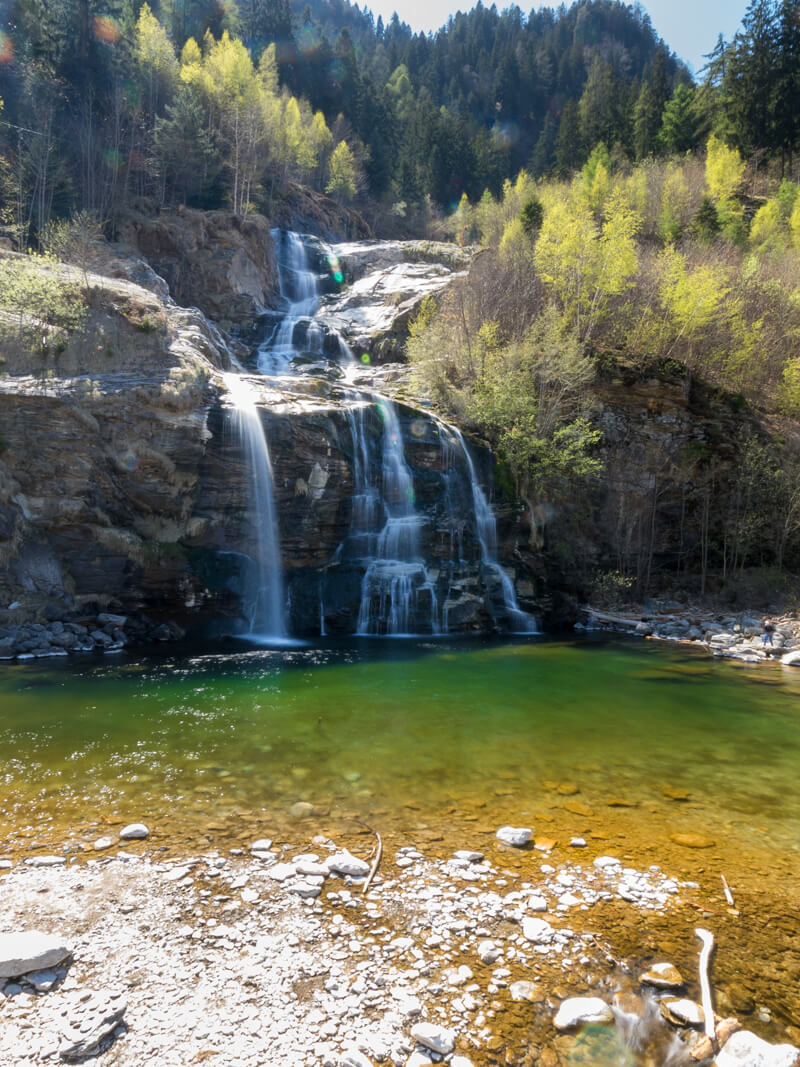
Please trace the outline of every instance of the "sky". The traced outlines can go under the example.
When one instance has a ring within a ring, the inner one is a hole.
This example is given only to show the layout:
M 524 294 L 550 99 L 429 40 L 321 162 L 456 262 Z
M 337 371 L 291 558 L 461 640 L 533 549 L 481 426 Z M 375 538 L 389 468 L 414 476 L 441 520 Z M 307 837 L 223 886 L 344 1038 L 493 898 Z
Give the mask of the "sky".
M 641 5 L 649 14 L 656 33 L 664 39 L 670 48 L 688 63 L 695 73 L 700 70 L 704 62 L 702 56 L 712 50 L 721 32 L 728 41 L 739 26 L 747 6 L 747 0 L 648 0 Z M 409 24 L 413 30 L 426 32 L 437 29 L 445 23 L 449 15 L 460 9 L 467 10 L 474 4 L 473 0 L 418 0 L 358 0 L 360 7 L 369 6 L 376 18 L 380 13 L 387 22 L 396 9 L 401 20 Z M 546 6 L 527 0 L 515 0 L 526 14 L 532 7 Z M 511 0 L 494 0 L 500 10 L 510 5 Z M 547 6 L 557 7 L 559 0 L 552 0 Z M 487 7 L 493 0 L 482 0 Z

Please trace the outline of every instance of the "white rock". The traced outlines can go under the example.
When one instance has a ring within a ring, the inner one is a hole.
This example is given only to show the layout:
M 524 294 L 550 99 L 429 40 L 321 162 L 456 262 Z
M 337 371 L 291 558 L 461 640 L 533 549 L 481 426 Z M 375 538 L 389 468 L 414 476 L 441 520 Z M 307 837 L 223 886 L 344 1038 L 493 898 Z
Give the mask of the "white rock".
M 268 869 L 267 876 L 275 881 L 282 882 L 296 875 L 296 866 L 292 863 L 278 863 Z
M 341 852 L 330 857 L 326 862 L 326 866 L 329 872 L 356 877 L 363 877 L 369 874 L 370 869 L 370 865 L 359 858 L 352 855 L 348 852 Z
M 405 1067 L 433 1067 L 433 1062 L 425 1055 L 419 1052 L 413 1052 L 405 1062 Z
M 610 1006 L 601 999 L 596 997 L 578 997 L 566 1000 L 562 1003 L 554 1020 L 555 1028 L 560 1031 L 566 1031 L 585 1024 L 607 1024 L 613 1022 L 614 1016 Z
M 668 1013 L 668 1017 L 672 1016 L 681 1023 L 692 1026 L 701 1026 L 704 1022 L 704 1015 L 702 1007 L 694 1001 L 684 998 L 668 998 L 660 1002 L 662 1014 Z
M 119 836 L 121 840 L 140 840 L 149 837 L 150 832 L 147 826 L 141 822 L 128 825 L 121 830 Z
M 93 845 L 94 850 L 99 851 L 105 850 L 113 846 L 114 842 L 112 838 L 105 836 L 97 839 Z
M 327 866 L 318 862 L 304 859 L 295 858 L 294 863 L 298 874 L 306 876 L 322 877 L 323 878 L 327 877 L 329 873 Z
M 471 863 L 480 863 L 484 858 L 484 854 L 478 851 L 464 850 L 458 850 L 454 852 L 454 858 L 460 860 L 464 860 Z
M 355 1048 L 350 1048 L 343 1051 L 338 1060 L 339 1067 L 373 1067 L 372 1063 L 365 1055 Z
M 317 882 L 306 879 L 302 879 L 289 886 L 289 892 L 299 896 L 304 899 L 312 899 L 318 897 L 321 892 L 321 885 Z
M 534 912 L 547 912 L 547 901 L 543 896 L 534 894 L 529 897 L 526 904 L 527 910 Z
M 72 947 L 61 937 L 33 931 L 28 932 L 0 934 L 0 978 L 13 978 L 21 975 L 54 967 L 71 955 Z
M 800 1052 L 796 1047 L 785 1044 L 781 1045 L 771 1045 L 749 1031 L 739 1031 L 731 1036 L 725 1044 L 715 1060 L 716 1067 L 794 1067 Z
M 459 987 L 466 984 L 473 976 L 472 970 L 467 965 L 462 965 L 457 968 L 450 968 L 445 973 L 447 978 L 448 984 L 455 987 Z
M 584 838 L 580 837 L 573 837 L 570 841 L 570 846 L 576 848 L 584 848 L 588 846 Z
M 0 860 L 0 870 L 8 870 L 12 868 L 13 864 L 11 860 Z
M 450 1067 L 474 1067 L 472 1061 L 465 1057 L 461 1056 L 454 1056 L 450 1061 Z
M 28 866 L 36 868 L 43 867 L 51 867 L 65 865 L 66 859 L 62 856 L 46 855 L 41 856 L 26 858 L 24 862 Z
M 517 828 L 509 826 L 504 826 L 499 829 L 496 834 L 496 838 L 506 844 L 516 847 L 521 847 L 528 843 L 532 837 L 532 830 L 528 828 Z
M 539 998 L 539 989 L 533 982 L 525 980 L 520 980 L 513 983 L 508 987 L 513 1001 L 517 1002 L 522 1001 L 528 1001 L 532 1002 Z
M 496 945 L 493 941 L 487 940 L 482 940 L 478 946 L 478 955 L 481 961 L 485 964 L 493 964 L 502 954 L 502 949 Z
M 37 992 L 46 992 L 50 990 L 54 984 L 58 981 L 59 973 L 51 969 L 32 972 L 26 976 L 26 981 L 33 985 Z
M 781 657 L 780 663 L 784 665 L 800 667 L 800 650 L 796 650 L 788 653 Z
M 272 839 L 266 838 L 255 840 L 250 846 L 250 852 L 263 851 L 269 851 L 272 846 Z
M 425 1022 L 419 1022 L 412 1027 L 411 1036 L 422 1045 L 439 1054 L 446 1055 L 453 1051 L 455 1044 L 455 1036 L 452 1031 L 433 1023 Z
M 529 941 L 533 943 L 543 943 L 551 941 L 555 932 L 549 921 L 532 917 L 523 918 L 522 927 L 523 936 Z
M 597 857 L 593 862 L 593 865 L 598 868 L 603 869 L 617 866 L 621 866 L 621 861 L 615 857 L 607 856 Z

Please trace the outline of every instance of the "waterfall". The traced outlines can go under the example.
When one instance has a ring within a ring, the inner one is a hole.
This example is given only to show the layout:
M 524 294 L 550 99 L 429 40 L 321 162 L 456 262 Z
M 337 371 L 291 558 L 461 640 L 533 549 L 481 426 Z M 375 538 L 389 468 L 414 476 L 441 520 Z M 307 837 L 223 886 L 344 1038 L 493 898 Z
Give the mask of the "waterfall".
M 350 468 L 352 484 L 349 530 L 328 565 L 342 565 L 353 580 L 355 597 L 342 599 L 341 584 L 319 575 L 317 616 L 320 635 L 326 633 L 326 607 L 330 620 L 358 607 L 355 631 L 358 635 L 394 636 L 448 632 L 448 615 L 459 609 L 459 625 L 475 625 L 486 605 L 502 626 L 516 632 L 537 633 L 536 621 L 519 607 L 512 582 L 497 560 L 497 526 L 462 433 L 430 414 L 411 423 L 415 444 L 422 444 L 425 425 L 434 428 L 439 461 L 419 468 L 420 486 L 427 486 L 424 511 L 417 507 L 413 474 L 408 462 L 396 403 L 379 393 L 356 385 L 357 362 L 342 336 L 327 325 L 319 278 L 300 234 L 273 229 L 284 312 L 257 353 L 258 370 L 265 375 L 320 374 L 319 361 L 327 360 L 326 378 L 338 367 L 352 449 Z M 252 509 L 257 527 L 257 576 L 246 600 L 250 616 L 250 633 L 285 638 L 285 607 L 269 453 L 250 387 L 244 379 L 228 376 L 229 387 L 237 406 L 237 424 L 251 472 Z M 442 487 L 434 505 L 429 492 L 433 470 L 439 470 Z M 426 567 L 430 535 L 435 529 L 437 537 L 432 553 L 439 562 L 435 569 Z
M 465 459 L 470 480 L 477 534 L 481 552 L 481 562 L 484 568 L 493 573 L 499 580 L 502 593 L 504 609 L 514 632 L 523 633 L 538 633 L 538 628 L 535 618 L 519 608 L 513 584 L 503 568 L 498 563 L 496 555 L 497 550 L 496 519 L 477 477 L 474 465 L 462 433 L 457 427 L 450 427 L 453 434 L 459 442 Z
M 223 377 L 234 405 L 233 410 L 234 425 L 246 460 L 249 479 L 250 503 L 255 534 L 255 552 L 244 603 L 249 615 L 249 637 L 271 642 L 285 638 L 284 598 L 279 539 L 273 488 L 273 476 L 268 446 L 255 401 L 254 391 L 246 379 L 237 374 L 227 373 Z
M 383 397 L 373 397 L 383 423 L 381 484 L 379 489 L 369 483 L 368 453 L 363 418 L 350 424 L 354 431 L 354 473 L 357 484 L 354 496 L 354 534 L 362 538 L 369 555 L 365 556 L 367 567 L 363 578 L 357 631 L 359 635 L 382 634 L 396 636 L 412 634 L 419 619 L 424 616 L 426 631 L 439 634 L 438 607 L 434 585 L 429 578 L 422 555 L 420 541 L 421 518 L 415 507 L 413 479 L 405 459 L 402 434 L 395 404 Z M 376 537 L 371 531 L 377 504 L 383 504 L 384 522 Z

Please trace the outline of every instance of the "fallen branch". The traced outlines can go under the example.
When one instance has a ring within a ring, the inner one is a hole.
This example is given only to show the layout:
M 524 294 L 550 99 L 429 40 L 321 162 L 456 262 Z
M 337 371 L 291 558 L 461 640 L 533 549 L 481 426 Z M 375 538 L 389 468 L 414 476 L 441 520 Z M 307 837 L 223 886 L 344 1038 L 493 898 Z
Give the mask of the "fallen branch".
M 705 1023 L 705 1034 L 713 1043 L 716 1039 L 716 1033 L 714 1013 L 708 970 L 709 962 L 714 943 L 713 935 L 707 930 L 700 928 L 696 928 L 695 933 L 700 939 L 703 945 L 700 955 L 699 966 L 701 990 L 701 999 Z
M 380 864 L 383 849 L 381 835 L 371 827 L 366 827 L 376 836 L 377 844 L 376 853 L 369 873 L 362 890 L 363 896 L 367 893 Z
M 681 902 L 707 915 L 716 915 L 718 913 L 705 905 L 700 904 L 684 897 L 685 898 L 681 898 Z
M 720 875 L 726 900 L 730 907 L 735 907 L 735 902 L 734 898 L 724 874 Z

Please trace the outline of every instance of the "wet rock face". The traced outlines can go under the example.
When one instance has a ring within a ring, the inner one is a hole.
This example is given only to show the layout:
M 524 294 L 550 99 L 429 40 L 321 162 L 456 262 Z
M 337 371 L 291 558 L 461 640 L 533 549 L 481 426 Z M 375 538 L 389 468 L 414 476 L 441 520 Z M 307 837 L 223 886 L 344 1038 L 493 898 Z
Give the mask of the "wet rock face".
M 260 388 L 262 420 L 269 445 L 289 611 L 288 630 L 298 635 L 356 633 L 369 548 L 355 523 L 354 508 L 356 449 L 351 408 L 355 402 L 364 408 L 364 431 L 369 443 L 369 482 L 380 485 L 383 426 L 377 406 L 348 398 L 335 385 L 322 390 L 326 395 L 287 396 L 265 385 Z M 505 624 L 502 596 L 496 576 L 482 569 L 470 486 L 463 457 L 444 447 L 438 423 L 413 408 L 400 408 L 400 424 L 419 517 L 420 549 L 438 606 L 436 619 L 454 633 L 487 630 Z M 241 597 L 243 560 L 230 553 L 252 556 L 254 531 L 246 494 L 246 474 L 240 449 L 225 425 L 225 412 L 219 407 L 208 417 L 211 436 L 201 468 L 194 514 L 203 529 L 197 548 L 217 548 L 222 566 L 216 576 L 219 588 Z M 415 632 L 431 632 L 431 591 L 420 588 L 412 621 Z M 384 520 L 383 504 L 378 503 L 373 531 L 373 543 Z
M 353 350 L 358 354 L 365 352 L 379 362 L 404 358 L 404 347 L 409 325 L 425 297 L 438 294 L 466 271 L 471 257 L 470 252 L 447 245 L 417 241 L 334 244 L 330 250 L 337 259 L 348 285 L 344 291 L 328 298 L 326 310 L 330 323 L 343 334 Z

